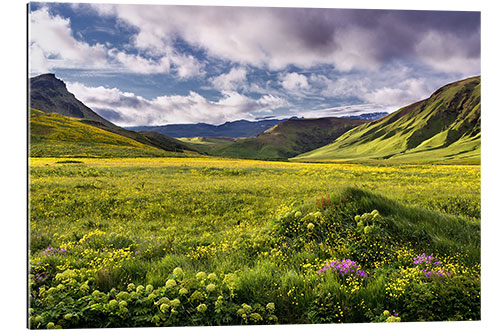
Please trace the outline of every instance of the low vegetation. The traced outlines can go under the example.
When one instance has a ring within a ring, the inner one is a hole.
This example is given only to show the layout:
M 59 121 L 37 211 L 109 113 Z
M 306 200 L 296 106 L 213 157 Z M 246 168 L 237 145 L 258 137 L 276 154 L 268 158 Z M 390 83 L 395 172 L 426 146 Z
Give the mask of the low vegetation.
M 32 157 L 144 157 L 189 156 L 197 155 L 197 153 L 180 149 L 175 149 L 175 145 L 167 142 L 161 141 L 164 137 L 157 138 L 152 135 L 150 137 L 142 136 L 137 139 L 145 142 L 140 142 L 129 137 L 102 129 L 87 123 L 87 120 L 68 117 L 55 113 L 47 113 L 34 109 L 30 109 L 30 143 L 29 152 Z M 164 147 L 171 152 L 143 143 L 156 139 L 155 143 L 159 147 Z M 122 133 L 126 130 L 114 129 L 113 130 Z
M 30 297 L 29 324 L 31 328 L 54 328 L 313 323 L 360 322 L 382 322 L 480 319 L 480 168 L 476 166 L 426 165 L 401 165 L 309 164 L 209 158 L 135 158 L 105 159 L 73 158 L 30 158 Z
M 291 157 L 310 151 L 328 144 L 349 130 L 366 122 L 366 120 L 329 117 L 330 118 L 307 119 L 292 119 L 282 122 L 253 138 L 243 138 L 237 139 L 234 143 L 221 145 L 210 150 L 209 153 L 220 156 L 269 160 L 286 160 Z

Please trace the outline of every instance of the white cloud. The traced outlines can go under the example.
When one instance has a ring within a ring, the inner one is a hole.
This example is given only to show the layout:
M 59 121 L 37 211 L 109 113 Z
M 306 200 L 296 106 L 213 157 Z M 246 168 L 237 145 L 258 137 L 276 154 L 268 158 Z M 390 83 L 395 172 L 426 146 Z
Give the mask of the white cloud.
M 404 106 L 429 97 L 430 93 L 429 88 L 424 80 L 412 79 L 408 79 L 394 87 L 384 87 L 376 89 L 365 94 L 363 97 L 367 102 L 387 105 Z
M 60 15 L 52 16 L 46 7 L 30 13 L 30 40 L 29 44 L 30 56 L 30 72 L 35 73 L 47 72 L 53 68 L 79 68 L 83 67 L 92 69 L 97 68 L 104 68 L 107 64 L 106 59 L 107 51 L 104 45 L 100 44 L 90 45 L 84 42 L 76 40 L 72 35 L 69 19 L 62 18 Z
M 332 54 L 330 62 L 334 64 L 337 70 L 344 71 L 349 71 L 355 69 L 376 70 L 382 62 L 378 57 L 377 38 L 374 38 L 374 32 L 368 29 L 354 26 L 340 27 L 335 33 L 336 43 L 341 48 Z
M 126 71 L 135 73 L 146 74 L 168 73 L 172 70 L 176 72 L 178 77 L 182 79 L 187 78 L 204 75 L 204 65 L 201 63 L 191 55 L 178 54 L 177 52 L 167 53 L 158 59 L 147 58 L 137 54 L 130 54 L 114 49 L 109 51 L 110 56 L 123 67 Z
M 362 98 L 363 95 L 369 91 L 370 87 L 373 83 L 373 81 L 369 80 L 367 76 L 360 77 L 356 75 L 348 75 L 332 79 L 322 74 L 312 74 L 310 78 L 311 85 L 317 89 L 319 95 L 326 97 L 331 97 L 343 99 L 354 98 Z
M 116 16 L 139 30 L 134 39 L 134 46 L 140 49 L 155 53 L 169 45 L 178 37 L 186 41 L 192 46 L 206 50 L 212 56 L 243 64 L 248 64 L 259 67 L 268 67 L 272 69 L 280 69 L 289 64 L 295 64 L 308 67 L 323 62 L 328 62 L 333 59 L 323 52 L 318 51 L 301 38 L 294 37 L 294 30 L 298 20 L 290 20 L 290 13 L 301 16 L 298 11 L 285 10 L 285 15 L 280 15 L 279 11 L 267 8 L 249 7 L 239 9 L 235 7 L 168 6 L 152 6 L 118 5 L 111 8 L 107 6 L 95 5 L 94 8 L 103 15 L 110 15 L 111 11 Z
M 145 58 L 139 55 L 128 54 L 121 51 L 113 50 L 109 52 L 117 62 L 118 61 L 123 67 L 128 69 L 132 72 L 146 74 L 158 73 L 162 73 L 169 72 L 171 67 L 171 63 L 169 57 L 163 57 L 158 60 L 154 61 L 154 60 Z
M 291 105 L 284 99 L 270 94 L 261 97 L 257 100 L 257 104 L 262 107 L 261 108 L 259 112 L 270 112 L 274 109 L 289 106 Z
M 213 78 L 210 80 L 215 88 L 221 91 L 224 90 L 232 90 L 234 91 L 246 86 L 247 80 L 247 72 L 245 68 L 239 67 L 233 67 L 228 73 L 222 74 L 218 76 Z
M 178 77 L 182 79 L 187 78 L 202 76 L 205 74 L 204 68 L 204 64 L 200 62 L 194 57 L 192 55 L 180 54 L 176 52 L 172 52 L 170 55 L 170 59 L 177 73 Z
M 416 46 L 416 51 L 419 57 L 424 63 L 441 72 L 456 73 L 460 73 L 466 76 L 478 75 L 480 71 L 480 56 L 468 54 L 469 50 L 460 46 L 464 44 L 464 40 L 452 34 L 444 34 L 431 31 L 424 35 Z M 475 39 L 469 43 L 480 42 L 480 37 L 479 33 L 471 35 L 470 39 Z
M 392 65 L 377 72 L 363 72 L 345 73 L 341 76 L 330 78 L 323 74 L 313 74 L 309 77 L 309 81 L 311 88 L 311 92 L 324 97 L 347 101 L 355 99 L 362 103 L 373 104 L 397 108 L 408 105 L 417 101 L 427 98 L 437 89 L 447 83 L 460 79 L 460 75 L 447 75 L 427 76 L 426 73 L 421 73 L 416 69 L 411 69 L 404 65 L 392 64 Z
M 289 105 L 282 98 L 271 95 L 265 95 L 258 99 L 253 99 L 233 91 L 223 91 L 223 97 L 216 101 L 211 101 L 195 92 L 191 92 L 185 96 L 180 95 L 160 96 L 150 100 L 128 92 L 123 92 L 116 88 L 94 87 L 88 87 L 80 83 L 67 83 L 68 90 L 85 104 L 111 121 L 121 126 L 146 125 L 159 125 L 175 123 L 191 123 L 204 122 L 214 124 L 219 124 L 240 119 L 246 119 L 251 120 L 255 119 L 255 114 L 266 113 L 278 108 Z
M 393 112 L 397 110 L 394 106 L 390 106 L 375 104 L 361 104 L 357 105 L 352 105 L 335 107 L 316 110 L 307 111 L 294 114 L 297 116 L 302 116 L 306 118 L 336 117 L 353 116 L 369 113 L 381 112 L 385 112 L 389 113 Z
M 309 87 L 308 81 L 306 76 L 304 75 L 293 72 L 294 73 L 288 73 L 283 76 L 281 80 L 281 84 L 286 90 L 293 91 L 303 91 L 308 89 Z
M 139 30 L 133 41 L 136 47 L 147 52 L 157 53 L 180 38 L 193 47 L 205 50 L 209 56 L 220 58 L 237 63 L 275 70 L 281 70 L 290 65 L 307 68 L 320 64 L 333 64 L 336 70 L 349 71 L 356 69 L 375 70 L 392 59 L 410 59 L 434 64 L 436 69 L 444 71 L 461 72 L 459 65 L 464 64 L 470 72 L 477 72 L 479 59 L 479 18 L 473 13 L 386 11 L 284 8 L 178 6 L 94 5 L 95 9 L 103 15 L 113 15 Z M 444 66 L 428 55 L 441 51 L 445 57 L 437 60 L 455 57 L 451 66 Z M 426 42 L 433 35 L 447 46 L 443 52 L 442 43 Z M 417 47 L 428 52 L 416 52 Z
M 64 18 L 58 15 L 52 15 L 46 7 L 30 12 L 30 73 L 37 73 L 47 72 L 57 68 L 97 69 L 109 71 L 139 73 L 143 74 L 162 73 L 167 73 L 172 70 L 181 78 L 186 78 L 204 75 L 204 65 L 191 55 L 187 54 L 181 54 L 167 44 L 153 52 L 149 50 L 143 54 L 130 54 L 107 45 L 100 44 L 90 45 L 74 38 L 69 19 Z M 143 34 L 136 36 L 136 43 L 148 45 L 157 41 L 156 37 Z

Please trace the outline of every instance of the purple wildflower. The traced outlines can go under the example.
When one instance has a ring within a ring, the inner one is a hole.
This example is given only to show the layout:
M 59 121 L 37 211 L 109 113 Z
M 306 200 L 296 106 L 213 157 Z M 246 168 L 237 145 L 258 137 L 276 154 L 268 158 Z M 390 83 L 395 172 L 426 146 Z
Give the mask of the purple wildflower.
M 419 267 L 419 271 L 421 272 L 429 279 L 433 277 L 442 277 L 447 276 L 451 274 L 451 272 L 447 272 L 442 269 L 437 268 L 442 262 L 437 260 L 433 255 L 427 255 L 423 252 L 422 254 L 414 258 L 414 262 L 415 266 Z
M 59 248 L 51 246 L 42 251 L 42 254 L 48 257 L 49 256 L 51 256 L 55 254 L 60 254 L 65 253 L 69 250 L 66 248 Z
M 424 263 L 431 264 L 437 262 L 436 259 L 433 254 L 429 255 L 427 255 L 424 253 L 422 253 L 422 254 L 414 258 L 414 264 L 417 265 Z
M 328 271 L 332 271 L 342 276 L 351 275 L 359 276 L 363 278 L 367 277 L 367 273 L 361 269 L 359 265 L 355 262 L 349 259 L 345 259 L 339 260 L 335 260 L 329 263 L 328 263 L 317 271 L 318 274 L 324 273 Z

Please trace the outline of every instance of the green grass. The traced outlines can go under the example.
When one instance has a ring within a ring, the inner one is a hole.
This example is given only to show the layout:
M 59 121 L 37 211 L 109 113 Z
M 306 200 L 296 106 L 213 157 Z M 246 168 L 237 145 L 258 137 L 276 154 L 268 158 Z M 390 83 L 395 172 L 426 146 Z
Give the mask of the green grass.
M 397 310 L 402 321 L 479 319 L 480 203 L 480 168 L 476 166 L 426 165 L 382 165 L 291 163 L 210 158 L 52 159 L 32 158 L 30 172 L 30 260 L 32 288 L 35 295 L 30 300 L 32 327 L 97 327 L 301 323 L 386 321 L 384 310 Z M 343 258 L 355 260 L 368 274 L 368 278 L 343 278 L 335 273 L 315 274 L 327 261 Z M 452 272 L 446 277 L 427 279 L 413 266 L 413 258 L 423 252 L 437 256 L 444 270 Z M 373 220 L 373 231 L 367 234 L 357 225 L 356 216 L 378 210 L 380 217 Z M 128 289 L 126 306 L 115 306 L 109 301 L 122 299 L 117 293 Z M 134 290 L 137 286 L 151 284 L 150 292 Z M 196 277 L 200 271 L 214 273 L 214 277 Z M 163 297 L 168 298 L 168 312 L 160 305 Z M 165 281 L 175 279 L 176 286 L 166 288 Z M 175 267 L 182 267 L 183 276 L 173 274 Z M 174 309 L 173 299 L 179 299 L 181 306 Z M 201 303 L 207 305 L 207 311 L 197 310 Z M 214 284 L 215 291 L 207 291 L 208 284 Z
M 293 119 L 285 121 L 277 125 L 254 138 L 237 139 L 234 143 L 221 145 L 210 150 L 209 153 L 214 155 L 241 158 L 246 158 L 268 160 L 283 160 L 325 145 L 331 142 L 345 132 L 365 122 L 364 120 L 337 118 L 332 118 L 304 119 Z
M 330 144 L 295 157 L 294 160 L 311 161 L 331 160 L 356 161 L 385 161 L 391 163 L 427 163 L 431 162 L 446 163 L 461 163 L 480 164 L 480 77 L 475 77 L 450 84 L 438 90 L 428 99 L 403 108 L 381 119 L 359 126 L 344 134 Z
M 236 140 L 232 138 L 204 137 L 194 137 L 192 138 L 179 138 L 178 140 L 182 142 L 196 150 L 203 153 L 212 154 L 214 151 L 227 146 L 233 143 Z
M 185 155 L 192 156 L 197 154 L 193 152 L 171 152 L 148 145 L 128 137 L 105 130 L 99 128 L 86 123 L 88 121 L 68 117 L 54 113 L 48 114 L 38 110 L 31 109 L 30 116 L 30 156 L 35 157 L 151 157 L 181 156 Z

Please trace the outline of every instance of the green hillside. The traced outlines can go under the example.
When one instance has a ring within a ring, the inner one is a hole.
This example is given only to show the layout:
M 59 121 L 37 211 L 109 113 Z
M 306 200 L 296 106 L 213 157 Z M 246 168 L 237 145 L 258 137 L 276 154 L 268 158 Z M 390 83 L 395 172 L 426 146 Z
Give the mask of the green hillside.
M 65 82 L 59 79 L 53 73 L 49 73 L 30 78 L 29 85 L 30 107 L 48 113 L 57 113 L 69 117 L 87 119 L 107 128 L 111 128 L 118 129 L 119 127 L 100 116 L 81 102 L 71 93 L 67 89 Z
M 89 124 L 84 120 L 65 116 L 55 113 L 46 113 L 35 109 L 31 109 L 30 116 L 30 157 L 152 157 L 182 155 L 180 153 L 170 152 L 144 144 L 130 138 L 101 129 Z
M 274 160 L 283 160 L 325 145 L 331 142 L 347 131 L 366 122 L 366 120 L 329 117 L 331 118 L 305 119 L 290 119 L 279 124 L 254 138 L 237 139 L 234 143 L 227 145 L 223 145 L 210 151 L 212 154 L 231 157 Z
M 221 137 L 207 137 L 202 137 L 178 138 L 181 142 L 192 149 L 202 153 L 211 154 L 215 151 L 221 148 L 229 145 L 235 142 L 236 140 L 235 138 Z
M 331 144 L 295 157 L 294 160 L 326 160 L 365 161 L 369 160 L 395 162 L 431 162 L 480 163 L 480 91 L 481 85 L 479 76 L 449 84 L 439 89 L 428 98 L 403 108 L 385 117 L 358 127 L 342 135 Z
M 124 129 L 103 118 L 93 111 L 80 101 L 71 93 L 67 90 L 66 85 L 62 80 L 56 78 L 54 74 L 44 74 L 30 79 L 30 107 L 37 110 L 47 113 L 56 113 L 68 117 L 80 119 L 81 122 L 131 139 L 143 144 L 151 146 L 163 150 L 175 152 L 192 149 L 175 139 L 158 133 L 150 132 L 140 133 L 133 131 Z

